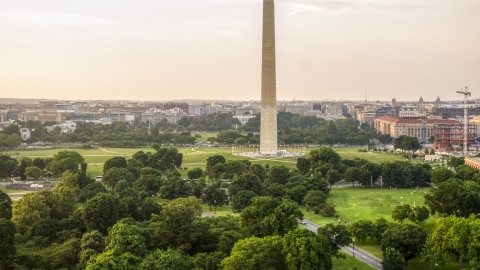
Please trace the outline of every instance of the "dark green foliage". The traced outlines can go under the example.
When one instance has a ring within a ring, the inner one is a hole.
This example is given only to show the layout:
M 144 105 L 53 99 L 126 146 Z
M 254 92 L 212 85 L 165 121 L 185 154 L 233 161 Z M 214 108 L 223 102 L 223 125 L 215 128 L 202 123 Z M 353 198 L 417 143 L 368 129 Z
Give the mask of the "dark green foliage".
M 124 168 L 120 168 L 114 167 L 110 169 L 103 175 L 102 182 L 109 187 L 113 189 L 119 180 L 126 180 L 132 184 L 135 179 L 135 178 L 133 174 L 128 170 Z
M 373 222 L 369 220 L 359 220 L 352 223 L 352 224 L 348 226 L 348 230 L 349 230 L 356 241 L 364 242 L 368 239 L 366 238 L 374 239 L 376 235 L 376 227 L 375 227 Z
M 389 247 L 384 251 L 383 256 L 384 258 L 382 262 L 382 266 L 384 270 L 402 270 L 404 269 L 403 264 L 403 259 L 402 254 L 394 249 Z
M 286 184 L 288 179 L 290 175 L 290 169 L 289 169 L 284 166 L 273 166 L 270 170 L 268 178 L 270 184 L 271 183 Z
M 260 164 L 252 164 L 249 169 L 248 173 L 251 174 L 256 175 L 260 180 L 262 182 L 267 178 L 267 174 L 265 168 Z
M 54 155 L 54 156 L 49 166 L 49 170 L 55 175 L 60 175 L 64 172 L 68 170 L 72 171 L 73 172 L 77 172 L 79 169 L 79 165 L 84 162 L 84 159 L 78 152 L 74 151 L 61 151 Z
M 342 225 L 335 225 L 330 223 L 322 227 L 318 227 L 317 234 L 325 237 L 330 243 L 331 249 L 334 256 L 338 258 L 344 257 L 340 252 L 340 247 L 346 246 L 352 243 L 352 237 L 350 232 L 348 231 L 346 226 Z
M 454 177 L 454 173 L 450 169 L 443 167 L 437 167 L 436 169 L 432 170 L 431 175 L 431 181 L 437 185 L 446 181 L 449 179 Z
M 286 234 L 283 240 L 283 249 L 282 253 L 284 254 L 287 267 L 290 270 L 297 269 L 301 270 L 318 269 L 332 269 L 332 253 L 331 246 L 328 240 L 325 236 L 316 234 L 307 230 L 296 229 Z
M 97 230 L 106 235 L 108 228 L 112 226 L 117 222 L 118 218 L 117 198 L 112 195 L 104 193 L 100 193 L 87 201 L 85 205 L 84 214 L 85 223 L 88 231 Z
M 241 225 L 249 234 L 260 237 L 272 235 L 284 235 L 298 226 L 298 222 L 297 219 L 302 219 L 304 214 L 299 210 L 297 204 L 290 201 L 280 201 L 271 197 L 264 197 L 260 196 L 252 199 L 252 204 L 241 211 Z
M 108 191 L 102 183 L 98 182 L 94 182 L 90 184 L 89 184 L 84 188 L 80 190 L 79 194 L 77 199 L 79 203 L 83 203 L 85 202 L 89 199 L 95 197 L 97 194 L 102 193 L 107 193 Z
M 161 205 L 156 202 L 151 198 L 149 197 L 150 198 L 145 198 L 142 202 L 140 206 L 140 214 L 144 221 L 145 220 L 150 220 L 151 216 L 154 214 L 159 215 L 162 209 Z
M 296 166 L 299 171 L 304 174 L 308 173 L 310 171 L 311 165 L 310 160 L 306 158 L 302 158 L 300 156 L 297 160 Z
M 206 187 L 203 191 L 202 197 L 202 201 L 207 204 L 210 208 L 211 211 L 212 206 L 216 206 L 220 207 L 224 205 L 225 201 L 225 191 L 214 185 L 211 185 Z
M 387 229 L 383 234 L 381 242 L 381 246 L 383 253 L 389 248 L 393 248 L 397 251 L 404 256 L 405 262 L 407 264 L 409 260 L 419 256 L 426 241 L 427 235 L 426 231 L 422 228 L 416 225 L 406 224 L 400 224 L 402 225 L 393 226 Z
M 453 178 L 439 184 L 437 189 L 431 189 L 428 194 L 425 195 L 425 203 L 429 208 L 433 214 L 438 213 L 444 215 L 454 215 L 460 217 L 467 217 L 471 214 L 476 214 L 480 212 L 480 196 L 478 192 L 480 188 L 479 184 L 472 182 L 468 182 L 468 184 L 458 179 Z
M 148 175 L 146 175 L 142 174 L 134 183 L 133 185 L 136 190 L 140 192 L 147 192 L 149 196 L 156 195 L 159 191 L 161 184 L 161 179 L 159 175 L 152 174 Z
M 12 265 L 16 253 L 15 242 L 15 224 L 9 220 L 4 218 L 0 218 L 0 255 L 1 253 L 0 260 L 0 269 L 9 269 Z
M 1 190 L 0 191 L 0 218 L 11 219 L 12 215 L 12 202 L 10 198 L 6 193 Z
M 170 200 L 178 198 L 187 197 L 189 194 L 189 188 L 186 181 L 185 181 L 177 175 L 173 174 L 170 174 L 165 177 L 167 178 L 162 181 L 162 185 L 160 188 L 159 193 L 162 198 L 166 199 L 170 199 Z
M 187 172 L 188 178 L 192 180 L 195 179 L 199 179 L 203 174 L 203 170 L 200 168 L 196 168 L 192 169 Z
M 127 163 L 125 158 L 123 157 L 114 157 L 108 160 L 104 163 L 103 171 L 104 175 L 110 168 L 115 168 L 113 167 L 120 168 L 127 168 Z
M 123 191 L 128 188 L 132 186 L 131 183 L 126 180 L 121 180 L 117 182 L 114 188 L 115 193 L 118 195 Z

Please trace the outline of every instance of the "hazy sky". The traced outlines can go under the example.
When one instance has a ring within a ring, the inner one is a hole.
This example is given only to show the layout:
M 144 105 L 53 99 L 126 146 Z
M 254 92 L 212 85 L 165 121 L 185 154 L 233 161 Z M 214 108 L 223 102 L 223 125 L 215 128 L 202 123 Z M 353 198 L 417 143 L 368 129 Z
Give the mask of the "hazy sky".
M 259 100 L 260 96 L 262 0 L 155 0 L 133 1 L 110 0 L 54 1 L 0 0 L 0 97 L 74 99 L 133 99 L 138 100 L 213 99 Z M 442 100 L 463 98 L 454 92 L 467 84 L 475 99 L 480 97 L 480 0 L 357 0 L 335 1 L 307 0 L 276 0 L 277 76 L 277 96 L 278 100 L 307 99 L 364 99 L 364 88 L 368 90 L 369 100 L 417 100 L 421 96 L 426 100 L 433 100 L 439 95 Z

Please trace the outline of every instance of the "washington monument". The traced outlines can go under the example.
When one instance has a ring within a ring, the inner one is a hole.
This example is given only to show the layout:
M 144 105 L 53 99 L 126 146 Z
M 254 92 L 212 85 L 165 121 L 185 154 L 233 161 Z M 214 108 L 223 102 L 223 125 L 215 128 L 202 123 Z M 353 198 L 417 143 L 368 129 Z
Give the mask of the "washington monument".
M 260 139 L 260 150 L 261 154 L 272 155 L 277 155 L 277 119 L 276 96 L 276 72 L 275 49 L 275 30 L 274 7 L 274 0 L 263 0 L 263 25 L 262 48 L 262 60 L 261 105 L 261 116 Z

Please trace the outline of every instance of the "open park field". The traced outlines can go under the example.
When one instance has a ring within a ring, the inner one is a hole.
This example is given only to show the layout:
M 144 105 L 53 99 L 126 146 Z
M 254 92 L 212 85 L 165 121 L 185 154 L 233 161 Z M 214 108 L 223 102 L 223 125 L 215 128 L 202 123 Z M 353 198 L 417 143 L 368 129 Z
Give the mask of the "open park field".
M 3 153 L 19 158 L 26 157 L 32 158 L 41 157 L 52 157 L 59 151 L 69 150 L 79 152 L 85 159 L 88 164 L 88 172 L 93 176 L 101 175 L 103 172 L 103 163 L 110 158 L 117 156 L 122 156 L 129 158 L 135 153 L 139 151 L 152 151 L 152 147 L 132 148 L 106 148 L 90 149 L 52 148 L 40 147 L 35 149 L 12 151 L 7 151 Z M 254 163 L 265 165 L 276 166 L 283 165 L 290 168 L 295 167 L 296 161 L 293 157 L 283 158 L 249 158 L 231 155 L 231 147 L 199 147 L 195 148 L 193 147 L 177 147 L 184 156 L 182 166 L 187 169 L 198 168 L 205 168 L 207 158 L 214 155 L 219 154 L 224 155 L 227 160 L 234 160 L 247 159 Z M 352 159 L 356 157 L 365 159 L 372 162 L 379 163 L 387 161 L 406 160 L 403 156 L 384 152 L 360 152 L 355 148 L 332 148 L 344 159 Z M 217 133 L 200 133 L 204 140 L 208 136 L 213 136 Z M 181 170 L 182 176 L 186 176 L 186 170 Z M 307 151 L 308 152 L 316 148 L 309 148 Z

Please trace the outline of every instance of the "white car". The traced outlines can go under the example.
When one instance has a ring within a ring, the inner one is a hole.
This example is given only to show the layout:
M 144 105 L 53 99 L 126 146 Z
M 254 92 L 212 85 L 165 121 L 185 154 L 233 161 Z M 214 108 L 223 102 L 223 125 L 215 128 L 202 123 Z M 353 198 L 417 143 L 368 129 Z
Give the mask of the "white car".
M 305 225 L 306 225 L 306 220 L 302 220 L 301 219 L 300 224 Z

